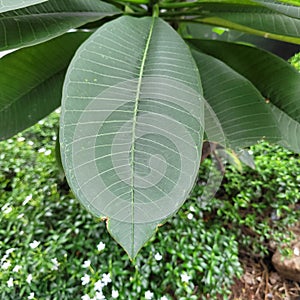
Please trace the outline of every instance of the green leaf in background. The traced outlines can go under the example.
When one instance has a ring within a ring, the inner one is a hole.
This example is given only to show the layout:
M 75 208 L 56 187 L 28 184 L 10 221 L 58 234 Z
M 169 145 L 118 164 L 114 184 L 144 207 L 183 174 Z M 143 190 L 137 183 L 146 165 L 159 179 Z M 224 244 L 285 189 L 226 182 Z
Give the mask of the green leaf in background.
M 66 70 L 70 61 L 76 50 L 79 46 L 91 33 L 84 32 L 69 33 L 47 42 L 34 46 L 18 50 L 1 58 L 0 63 L 0 140 L 6 139 L 34 124 L 47 115 L 60 105 L 63 82 Z
M 245 149 L 241 149 L 237 154 L 238 158 L 242 163 L 251 168 L 254 170 L 256 169 L 255 161 L 253 156 L 250 150 Z
M 300 90 L 300 75 L 289 63 L 270 53 L 260 49 L 243 45 L 218 41 L 198 40 L 190 40 L 188 41 L 200 50 L 224 62 L 233 69 L 249 80 L 261 93 L 265 98 L 268 105 L 275 116 L 279 128 L 282 133 L 282 144 L 296 152 L 300 152 L 299 142 L 300 136 L 300 104 L 299 100 Z
M 225 145 L 223 143 L 223 137 L 218 135 L 211 134 L 207 137 L 210 141 L 219 143 L 226 147 L 234 149 L 246 147 L 254 144 L 265 137 L 272 141 L 276 141 L 280 138 L 280 134 L 277 128 L 277 124 L 271 112 L 267 106 L 264 99 L 256 88 L 248 80 L 221 61 L 211 56 L 192 50 L 193 56 L 197 64 L 201 76 L 204 93 L 204 97 L 211 108 L 206 110 L 205 131 L 209 132 L 214 127 L 215 120 L 211 115 L 211 109 L 217 119 L 220 124 L 225 136 Z
M 234 167 L 241 173 L 243 172 L 243 167 L 242 163 L 237 154 L 233 150 L 224 148 L 220 148 L 222 149 L 216 149 L 215 151 L 216 155 L 224 160 Z
M 89 22 L 95 21 L 105 17 L 117 14 L 120 12 L 117 8 L 107 3 L 99 1 L 71 0 L 50 0 L 45 3 L 40 4 L 11 12 L 1 13 L 0 18 L 1 25 L 0 30 L 0 51 L 10 49 L 23 47 L 40 43 L 46 41 L 63 34 L 69 30 L 80 26 Z
M 300 2 L 292 1 L 294 2 L 288 4 L 289 1 L 286 1 L 286 3 L 280 3 L 279 1 L 267 0 L 252 0 L 255 2 L 273 10 L 282 14 L 288 16 L 298 19 L 300 19 Z M 299 6 L 294 6 L 294 5 L 298 5 Z
M 269 38 L 265 38 L 261 36 L 253 35 L 245 33 L 235 30 L 204 24 L 196 23 L 185 23 L 180 23 L 180 32 L 183 37 L 187 39 L 191 38 L 196 39 L 217 40 L 229 42 L 239 42 L 246 45 L 252 45 L 262 49 L 266 50 L 275 54 L 287 60 L 288 59 L 300 51 L 300 45 L 285 42 L 278 40 L 274 40 Z
M 209 3 L 201 4 L 201 13 L 199 18 L 194 19 L 194 21 L 207 24 L 229 28 L 252 34 L 271 38 L 293 43 L 300 44 L 300 19 L 292 17 L 291 16 L 281 13 L 278 7 L 279 12 L 266 7 L 251 5 L 238 5 L 223 3 Z M 293 10 L 292 16 L 296 13 L 296 10 L 299 11 L 299 7 L 288 6 Z
M 279 126 L 282 136 L 282 141 L 279 142 L 281 145 L 296 152 L 300 153 L 300 122 L 295 120 L 271 103 L 269 104 L 270 108 L 278 122 Z
M 48 1 L 49 0 L 1 0 L 0 3 L 0 13 L 13 10 L 22 8 Z
M 63 93 L 60 139 L 61 143 L 62 160 L 70 186 L 83 205 L 96 216 L 107 220 L 108 230 L 132 258 L 152 235 L 159 224 L 176 212 L 185 200 L 193 186 L 199 168 L 203 129 L 203 106 L 201 85 L 198 71 L 188 47 L 177 33 L 166 23 L 160 19 L 148 17 L 138 19 L 130 17 L 122 17 L 103 26 L 96 32 L 79 48 L 67 72 Z

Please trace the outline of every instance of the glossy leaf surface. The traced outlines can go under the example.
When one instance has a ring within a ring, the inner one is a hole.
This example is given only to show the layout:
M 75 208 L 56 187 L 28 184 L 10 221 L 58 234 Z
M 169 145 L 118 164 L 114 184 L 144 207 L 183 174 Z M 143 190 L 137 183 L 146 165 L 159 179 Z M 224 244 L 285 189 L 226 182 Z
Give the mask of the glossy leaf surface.
M 270 104 L 270 110 L 274 112 L 278 128 L 283 133 L 281 137 L 282 141 L 281 143 L 293 150 L 300 153 L 299 143 L 300 135 L 299 127 L 300 119 L 300 103 L 299 99 L 300 91 L 300 75 L 289 63 L 270 53 L 256 48 L 237 44 L 218 41 L 194 40 L 189 40 L 192 44 L 202 51 L 221 60 L 233 69 L 246 78 L 259 90 L 266 100 L 266 104 Z M 286 129 L 289 127 L 293 129 L 290 131 Z M 276 108 L 272 108 L 273 104 Z
M 177 33 L 166 23 L 160 19 L 148 17 L 137 19 L 130 17 L 122 17 L 103 26 L 88 39 L 77 52 L 69 68 L 64 86 L 60 137 L 62 153 L 62 160 L 68 180 L 77 197 L 85 207 L 95 215 L 107 220 L 108 230 L 127 252 L 133 258 L 145 242 L 151 237 L 157 226 L 176 211 L 186 199 L 193 185 L 198 172 L 202 144 L 203 122 L 204 117 L 201 85 L 198 71 L 188 47 Z
M 202 80 L 202 84 L 205 98 L 209 107 L 206 111 L 206 132 L 210 132 L 212 127 L 215 127 L 214 123 L 218 121 L 225 136 L 224 141 L 222 135 L 212 133 L 207 137 L 210 141 L 219 143 L 226 147 L 234 149 L 246 147 L 254 144 L 266 136 L 272 141 L 276 141 L 280 139 L 280 134 L 277 128 L 277 124 L 272 113 L 266 105 L 265 100 L 256 88 L 248 80 L 221 61 L 215 58 L 194 50 L 192 52 L 198 67 Z M 212 118 L 212 110 L 216 118 Z

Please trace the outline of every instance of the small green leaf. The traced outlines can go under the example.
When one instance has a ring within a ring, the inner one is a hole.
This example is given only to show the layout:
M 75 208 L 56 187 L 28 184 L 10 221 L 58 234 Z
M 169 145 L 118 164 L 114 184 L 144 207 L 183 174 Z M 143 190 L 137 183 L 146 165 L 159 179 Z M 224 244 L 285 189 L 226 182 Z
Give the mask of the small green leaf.
M 193 186 L 199 168 L 203 129 L 203 105 L 201 84 L 198 71 L 188 47 L 177 33 L 161 19 L 148 17 L 138 19 L 130 17 L 122 17 L 106 24 L 93 34 L 80 48 L 71 63 L 64 83 L 60 138 L 63 163 L 68 181 L 75 194 L 84 206 L 96 216 L 107 220 L 108 230 L 133 259 L 146 241 L 151 237 L 159 224 L 176 212 L 186 199 Z
M 229 149 L 217 149 L 215 154 L 223 158 L 230 164 L 234 167 L 241 173 L 243 172 L 243 167 L 241 161 L 237 155 L 233 150 Z
M 243 149 L 237 153 L 238 157 L 242 163 L 246 165 L 254 170 L 255 170 L 255 163 L 253 155 L 247 149 Z

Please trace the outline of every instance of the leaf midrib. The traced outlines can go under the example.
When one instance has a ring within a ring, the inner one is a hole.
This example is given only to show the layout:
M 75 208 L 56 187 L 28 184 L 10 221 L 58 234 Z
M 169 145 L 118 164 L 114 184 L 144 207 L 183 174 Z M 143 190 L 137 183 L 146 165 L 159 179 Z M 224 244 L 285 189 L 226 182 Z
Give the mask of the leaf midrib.
M 136 130 L 138 107 L 140 98 L 142 82 L 145 66 L 146 61 L 149 50 L 151 40 L 153 33 L 154 24 L 156 19 L 157 18 L 153 17 L 148 36 L 146 42 L 139 74 L 137 89 L 136 94 L 134 110 L 133 115 L 132 134 L 131 145 L 132 145 L 131 152 L 131 199 L 132 221 L 132 233 L 131 231 L 132 237 L 132 251 L 134 251 L 134 232 L 135 228 L 134 221 L 134 174 L 135 162 L 134 164 L 135 158 L 135 148 Z

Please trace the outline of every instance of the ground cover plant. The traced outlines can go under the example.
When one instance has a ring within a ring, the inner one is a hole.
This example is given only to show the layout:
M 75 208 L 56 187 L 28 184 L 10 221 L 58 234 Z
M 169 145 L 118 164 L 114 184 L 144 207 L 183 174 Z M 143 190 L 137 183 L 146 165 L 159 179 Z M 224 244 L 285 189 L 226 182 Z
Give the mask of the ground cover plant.
M 272 53 L 256 47 L 258 45 L 271 51 L 269 42 L 282 50 L 276 53 L 295 50 L 290 44 L 299 44 L 300 14 L 299 1 L 249 0 L 227 0 L 183 2 L 179 1 L 121 0 L 98 1 L 68 0 L 25 0 L 20 3 L 16 1 L 2 1 L 0 5 L 0 50 L 18 49 L 0 60 L 0 140 L 7 139 L 36 122 L 61 105 L 60 132 L 60 147 L 64 171 L 76 198 L 95 216 L 105 221 L 110 233 L 132 259 L 157 229 L 176 213 L 188 196 L 197 178 L 203 141 L 208 140 L 238 152 L 242 148 L 252 145 L 263 139 L 280 144 L 295 152 L 300 152 L 299 128 L 300 104 L 299 97 L 300 75 L 288 63 Z M 205 194 L 213 200 L 214 191 L 221 181 L 216 182 L 212 193 L 209 174 Z
M 55 161 L 55 151 L 58 114 L 54 113 L 44 121 L 19 135 L 0 144 L 1 161 L 0 184 L 2 191 L 0 195 L 0 299 L 90 299 L 146 299 L 217 299 L 217 294 L 223 300 L 229 296 L 233 278 L 241 276 L 242 271 L 238 257 L 240 251 L 248 251 L 249 254 L 266 256 L 270 241 L 282 243 L 287 238 L 286 227 L 299 219 L 299 181 L 300 157 L 282 148 L 262 143 L 251 148 L 256 164 L 256 171 L 244 165 L 243 173 L 229 165 L 219 192 L 211 201 L 201 202 L 204 185 L 213 161 L 209 159 L 205 160 L 200 169 L 197 182 L 190 197 L 179 212 L 165 224 L 164 228 L 158 232 L 142 250 L 134 263 L 130 262 L 124 251 L 111 239 L 106 231 L 104 223 L 93 217 L 77 202 L 62 177 Z
M 165 226 L 169 229 L 159 233 L 143 251 L 143 255 L 139 256 L 133 265 L 127 256 L 107 234 L 104 223 L 91 216 L 74 198 L 67 185 L 62 181 L 55 163 L 55 125 L 59 115 L 55 114 L 46 120 L 21 135 L 0 144 L 2 154 L 0 183 L 3 191 L 0 195 L 1 212 L 0 217 L 0 256 L 1 260 L 0 279 L 0 299 L 76 299 L 93 299 L 112 299 L 116 298 L 123 299 L 197 299 L 199 294 L 215 294 L 219 292 L 228 294 L 232 280 L 226 274 L 237 275 L 242 274 L 237 255 L 238 251 L 236 242 L 233 234 L 227 233 L 217 224 L 208 227 L 202 220 L 196 198 L 185 206 L 178 216 Z M 216 255 L 210 257 L 212 248 Z M 215 275 L 215 266 L 220 269 Z M 102 287 L 101 281 L 105 283 Z

